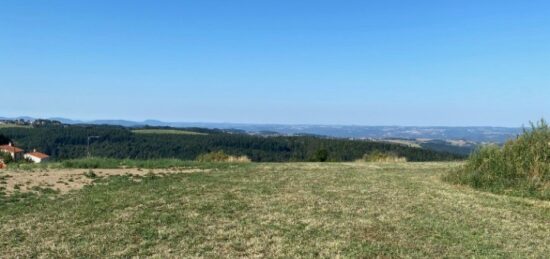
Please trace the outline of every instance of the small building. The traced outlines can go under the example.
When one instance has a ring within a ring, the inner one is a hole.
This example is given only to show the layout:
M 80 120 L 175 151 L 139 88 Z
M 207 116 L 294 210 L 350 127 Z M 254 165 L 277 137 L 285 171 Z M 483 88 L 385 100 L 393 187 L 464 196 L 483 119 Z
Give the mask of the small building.
M 9 153 L 14 160 L 19 160 L 23 158 L 23 149 L 22 149 L 15 147 L 11 142 L 7 145 L 0 145 L 0 152 L 7 153 Z
M 32 161 L 35 163 L 39 163 L 44 162 L 49 160 L 49 156 L 43 153 L 35 151 L 37 150 L 35 149 L 34 148 L 33 152 L 27 153 L 24 155 L 24 158 Z

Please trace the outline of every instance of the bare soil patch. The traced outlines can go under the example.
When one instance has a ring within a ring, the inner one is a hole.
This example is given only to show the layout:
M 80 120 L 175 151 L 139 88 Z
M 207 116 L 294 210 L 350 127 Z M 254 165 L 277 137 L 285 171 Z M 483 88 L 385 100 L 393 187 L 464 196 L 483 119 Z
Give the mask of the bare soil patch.
M 144 176 L 148 174 L 161 175 L 180 173 L 193 173 L 210 171 L 207 169 L 143 169 L 131 168 L 129 169 L 97 169 L 93 170 L 85 169 L 54 169 L 30 172 L 22 171 L 5 171 L 0 173 L 0 188 L 2 187 L 7 194 L 12 194 L 17 191 L 22 192 L 31 192 L 36 190 L 36 188 L 47 188 L 55 190 L 63 194 L 73 190 L 80 189 L 87 185 L 90 185 L 95 179 L 112 176 L 130 175 L 135 177 Z

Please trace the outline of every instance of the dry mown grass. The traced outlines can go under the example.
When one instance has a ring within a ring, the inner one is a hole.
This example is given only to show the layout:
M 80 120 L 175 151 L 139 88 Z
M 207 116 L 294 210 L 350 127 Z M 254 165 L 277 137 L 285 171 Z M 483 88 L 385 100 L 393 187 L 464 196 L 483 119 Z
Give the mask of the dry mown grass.
M 495 195 L 445 183 L 440 180 L 441 174 L 457 168 L 456 163 L 289 163 L 285 164 L 264 164 L 214 165 L 211 171 L 168 175 L 162 177 L 144 176 L 137 182 L 122 176 L 114 176 L 97 185 L 63 195 L 44 195 L 27 197 L 12 195 L 2 200 L 0 207 L 0 249 L 5 257 L 110 257 L 152 256 L 163 257 L 422 257 L 546 257 L 550 251 L 550 202 L 538 200 Z

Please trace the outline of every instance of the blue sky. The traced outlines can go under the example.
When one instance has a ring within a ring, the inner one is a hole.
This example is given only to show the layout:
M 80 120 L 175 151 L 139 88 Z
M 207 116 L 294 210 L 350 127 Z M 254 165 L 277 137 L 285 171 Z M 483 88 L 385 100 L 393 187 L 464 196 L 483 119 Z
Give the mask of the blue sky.
M 550 1 L 542 1 L 270 1 L 98 1 L 30 1 L 9 0 L 0 2 L 0 89 L 2 97 L 0 116 L 68 117 L 75 119 L 112 119 L 221 122 L 313 124 L 398 125 L 438 125 L 459 126 L 478 125 L 515 126 L 550 115 Z

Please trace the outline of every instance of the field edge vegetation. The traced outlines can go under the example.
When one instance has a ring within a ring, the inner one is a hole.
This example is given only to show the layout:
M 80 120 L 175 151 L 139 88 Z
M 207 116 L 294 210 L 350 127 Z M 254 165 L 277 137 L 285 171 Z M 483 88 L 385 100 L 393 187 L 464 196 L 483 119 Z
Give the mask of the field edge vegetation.
M 495 193 L 524 197 L 532 197 L 546 200 L 550 200 L 550 128 L 544 119 L 536 123 L 531 123 L 531 128 L 524 130 L 523 134 L 519 135 L 516 139 L 506 142 L 503 147 L 492 145 L 481 147 L 470 155 L 464 166 L 454 172 L 448 174 L 443 177 L 444 180 L 453 183 L 467 185 L 477 189 L 488 191 Z

